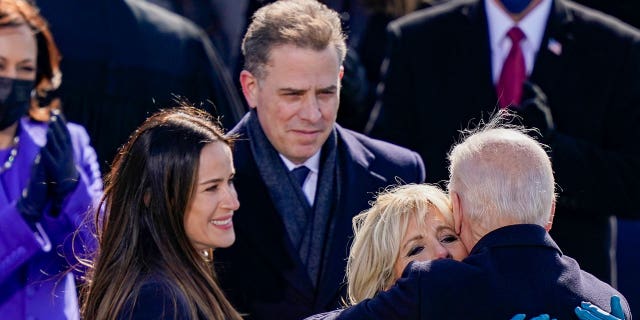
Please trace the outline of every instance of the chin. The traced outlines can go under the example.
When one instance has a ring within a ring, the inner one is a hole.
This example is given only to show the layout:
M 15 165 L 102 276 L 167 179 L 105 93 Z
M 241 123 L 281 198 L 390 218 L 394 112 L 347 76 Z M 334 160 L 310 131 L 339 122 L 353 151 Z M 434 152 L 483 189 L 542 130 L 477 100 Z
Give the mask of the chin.
M 218 239 L 213 247 L 218 248 L 226 248 L 231 246 L 235 241 L 235 234 L 232 235 L 224 237 L 224 239 Z

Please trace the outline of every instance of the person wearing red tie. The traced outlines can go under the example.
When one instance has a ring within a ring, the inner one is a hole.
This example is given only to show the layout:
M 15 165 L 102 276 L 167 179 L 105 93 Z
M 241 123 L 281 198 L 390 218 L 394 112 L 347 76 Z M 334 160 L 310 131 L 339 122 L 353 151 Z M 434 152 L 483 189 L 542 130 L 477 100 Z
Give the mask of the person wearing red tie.
M 514 109 L 526 127 L 537 129 L 536 139 L 548 145 L 559 193 L 552 235 L 564 253 L 575 258 L 585 270 L 608 282 L 616 278 L 612 267 L 611 216 L 639 218 L 640 211 L 634 199 L 640 192 L 640 152 L 637 147 L 640 135 L 640 32 L 614 18 L 567 0 L 468 0 L 453 1 L 411 14 L 391 23 L 388 28 L 390 47 L 383 68 L 383 88 L 369 120 L 367 134 L 419 151 L 428 168 L 427 181 L 437 183 L 447 179 L 446 154 L 461 130 L 502 108 Z

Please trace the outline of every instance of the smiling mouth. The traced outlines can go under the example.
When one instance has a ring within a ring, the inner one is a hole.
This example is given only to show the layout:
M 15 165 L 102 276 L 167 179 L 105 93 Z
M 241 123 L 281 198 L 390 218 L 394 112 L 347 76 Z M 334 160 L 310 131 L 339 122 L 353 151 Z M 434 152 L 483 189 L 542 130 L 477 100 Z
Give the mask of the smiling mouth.
M 231 223 L 232 219 L 232 217 L 229 217 L 229 218 L 222 220 L 211 220 L 210 222 L 215 225 L 219 226 L 223 226 L 228 224 Z

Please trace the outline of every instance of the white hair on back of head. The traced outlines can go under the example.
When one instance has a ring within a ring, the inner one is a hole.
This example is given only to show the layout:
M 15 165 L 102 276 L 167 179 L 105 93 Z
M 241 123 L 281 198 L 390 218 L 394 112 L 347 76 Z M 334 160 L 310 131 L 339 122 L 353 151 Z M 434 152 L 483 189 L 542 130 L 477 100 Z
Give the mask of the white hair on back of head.
M 449 192 L 458 194 L 466 214 L 470 219 L 488 229 L 503 225 L 505 221 L 510 223 L 547 225 L 551 218 L 552 205 L 555 199 L 554 180 L 550 159 L 545 151 L 545 146 L 527 135 L 527 130 L 510 122 L 514 115 L 508 111 L 499 110 L 488 123 L 479 125 L 476 129 L 466 131 L 464 140 L 452 148 L 449 155 L 450 169 Z

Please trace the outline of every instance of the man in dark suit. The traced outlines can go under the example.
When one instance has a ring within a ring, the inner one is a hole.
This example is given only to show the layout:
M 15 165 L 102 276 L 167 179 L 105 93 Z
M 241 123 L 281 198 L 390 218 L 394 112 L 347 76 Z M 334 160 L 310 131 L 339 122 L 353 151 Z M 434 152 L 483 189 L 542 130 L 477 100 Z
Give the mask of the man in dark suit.
M 346 47 L 338 14 L 315 0 L 277 1 L 257 11 L 244 39 L 242 48 L 245 56 L 245 67 L 240 76 L 243 92 L 251 110 L 229 134 L 241 136 L 234 149 L 234 160 L 237 171 L 235 183 L 241 205 L 234 218 L 237 243 L 229 248 L 216 250 L 214 261 L 223 289 L 239 312 L 248 314 L 250 319 L 300 319 L 308 315 L 338 308 L 345 292 L 343 284 L 349 240 L 352 236 L 351 221 L 353 216 L 367 208 L 375 193 L 390 184 L 420 182 L 424 181 L 425 171 L 422 161 L 417 153 L 344 129 L 335 123 Z
M 49 22 L 63 57 L 61 64 L 63 79 L 60 92 L 64 110 L 69 119 L 82 124 L 87 128 L 102 168 L 108 171 L 109 165 L 121 144 L 125 143 L 131 132 L 156 110 L 173 105 L 174 95 L 183 97 L 215 115 L 221 116 L 223 125 L 231 129 L 246 112 L 232 81 L 217 53 L 202 30 L 186 19 L 152 4 L 134 0 L 99 0 L 85 1 L 63 0 L 58 1 L 37 1 L 45 17 Z
M 589 301 L 610 313 L 609 301 L 612 295 L 622 296 L 607 284 L 581 269 L 575 260 L 563 254 L 547 232 L 551 228 L 555 203 L 555 186 L 551 162 L 542 145 L 523 132 L 500 125 L 501 118 L 497 117 L 485 127 L 475 131 L 451 151 L 449 191 L 452 203 L 455 230 L 466 247 L 471 249 L 468 257 L 461 262 L 445 259 L 414 263 L 406 268 L 402 278 L 390 289 L 343 312 L 337 319 L 509 319 L 518 312 L 533 315 L 544 313 L 555 319 L 575 319 L 574 309 L 583 301 Z M 622 297 L 622 309 L 627 320 L 632 318 L 628 304 Z
M 426 181 L 437 182 L 446 178 L 446 154 L 460 129 L 467 127 L 468 122 L 491 113 L 497 106 L 515 108 L 522 117 L 525 125 L 538 128 L 542 134 L 541 141 L 550 146 L 550 153 L 559 188 L 559 196 L 554 227 L 551 233 L 564 252 L 572 256 L 588 271 L 605 281 L 610 281 L 610 215 L 631 216 L 640 212 L 634 199 L 638 195 L 640 176 L 640 150 L 636 147 L 640 138 L 640 32 L 610 17 L 565 0 L 475 0 L 450 2 L 408 16 L 392 23 L 389 28 L 391 42 L 384 82 L 384 90 L 370 120 L 374 125 L 371 135 L 417 150 L 430 170 Z M 520 42 L 520 83 L 527 78 L 524 92 L 510 92 L 504 85 L 517 89 L 516 80 L 500 81 L 504 67 L 513 46 L 507 35 L 512 26 L 518 26 L 524 37 Z

